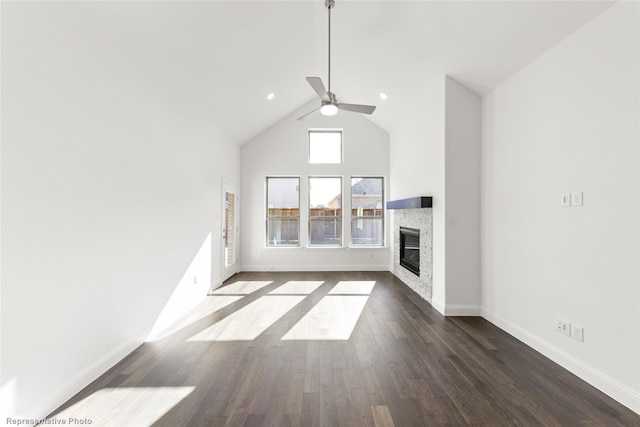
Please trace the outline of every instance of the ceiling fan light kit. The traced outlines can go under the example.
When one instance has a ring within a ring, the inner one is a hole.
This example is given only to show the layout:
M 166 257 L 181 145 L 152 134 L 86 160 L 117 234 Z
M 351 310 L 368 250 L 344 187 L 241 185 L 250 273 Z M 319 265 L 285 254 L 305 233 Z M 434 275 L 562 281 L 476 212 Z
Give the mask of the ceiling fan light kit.
M 320 107 L 298 118 L 298 120 L 302 120 L 319 109 L 322 115 L 329 116 L 336 115 L 339 110 L 349 111 L 367 114 L 372 114 L 375 110 L 375 106 L 355 104 L 347 104 L 338 102 L 335 94 L 331 92 L 331 11 L 335 5 L 335 0 L 325 0 L 325 6 L 328 10 L 328 89 L 326 89 L 320 77 L 306 77 L 306 79 L 320 99 L 321 103 Z
M 321 106 L 320 110 L 321 114 L 325 115 L 326 116 L 331 116 L 336 115 L 338 111 L 338 107 L 335 105 L 328 102 L 326 102 Z

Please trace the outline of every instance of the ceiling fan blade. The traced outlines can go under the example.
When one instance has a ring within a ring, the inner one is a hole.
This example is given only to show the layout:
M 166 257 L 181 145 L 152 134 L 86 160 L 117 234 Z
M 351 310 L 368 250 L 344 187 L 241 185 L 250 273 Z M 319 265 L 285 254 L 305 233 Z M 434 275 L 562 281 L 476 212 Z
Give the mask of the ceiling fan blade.
M 322 81 L 319 77 L 306 77 L 306 79 L 322 101 L 330 101 L 329 96 Z
M 305 114 L 297 119 L 298 120 L 305 120 L 308 116 L 317 111 L 321 109 L 320 108 L 319 106 L 318 108 L 313 110 L 308 113 Z
M 371 114 L 375 111 L 376 107 L 376 106 L 363 105 L 353 104 L 338 103 L 336 107 L 340 110 L 350 111 L 355 112 L 367 114 Z

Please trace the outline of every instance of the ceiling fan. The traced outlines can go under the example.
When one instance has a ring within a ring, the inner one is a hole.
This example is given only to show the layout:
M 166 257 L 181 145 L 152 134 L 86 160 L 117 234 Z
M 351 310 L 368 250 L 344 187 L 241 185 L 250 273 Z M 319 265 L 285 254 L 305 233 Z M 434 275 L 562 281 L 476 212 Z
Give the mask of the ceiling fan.
M 335 0 L 325 0 L 325 6 L 328 10 L 328 91 L 325 87 L 320 77 L 306 77 L 307 81 L 319 97 L 321 102 L 321 106 L 298 118 L 298 120 L 303 120 L 309 115 L 319 110 L 323 115 L 330 116 L 337 114 L 338 110 L 342 110 L 368 114 L 372 114 L 376 108 L 375 106 L 342 103 L 338 101 L 335 94 L 331 92 L 331 10 L 335 5 Z

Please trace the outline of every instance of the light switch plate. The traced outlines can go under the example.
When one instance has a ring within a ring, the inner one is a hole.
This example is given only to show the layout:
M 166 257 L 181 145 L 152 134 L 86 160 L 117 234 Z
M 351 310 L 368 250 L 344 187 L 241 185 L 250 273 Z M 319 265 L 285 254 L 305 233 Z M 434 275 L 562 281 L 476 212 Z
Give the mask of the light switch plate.
M 582 342 L 584 342 L 584 328 L 580 326 L 576 325 L 571 325 L 571 336 L 576 340 Z
M 571 193 L 562 193 L 561 196 L 560 206 L 563 207 L 569 207 L 571 206 L 571 202 L 572 196 L 571 198 Z
M 571 195 L 571 206 L 577 207 L 582 206 L 583 206 L 583 193 L 581 192 L 572 192 Z

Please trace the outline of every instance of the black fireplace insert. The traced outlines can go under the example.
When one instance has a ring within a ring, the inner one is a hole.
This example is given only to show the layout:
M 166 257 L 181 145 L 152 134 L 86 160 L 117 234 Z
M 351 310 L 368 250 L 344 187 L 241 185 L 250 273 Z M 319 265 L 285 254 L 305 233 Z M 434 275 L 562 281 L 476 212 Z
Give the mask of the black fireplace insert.
M 411 228 L 400 227 L 400 265 L 404 267 L 413 273 L 419 276 L 420 274 L 420 230 Z

